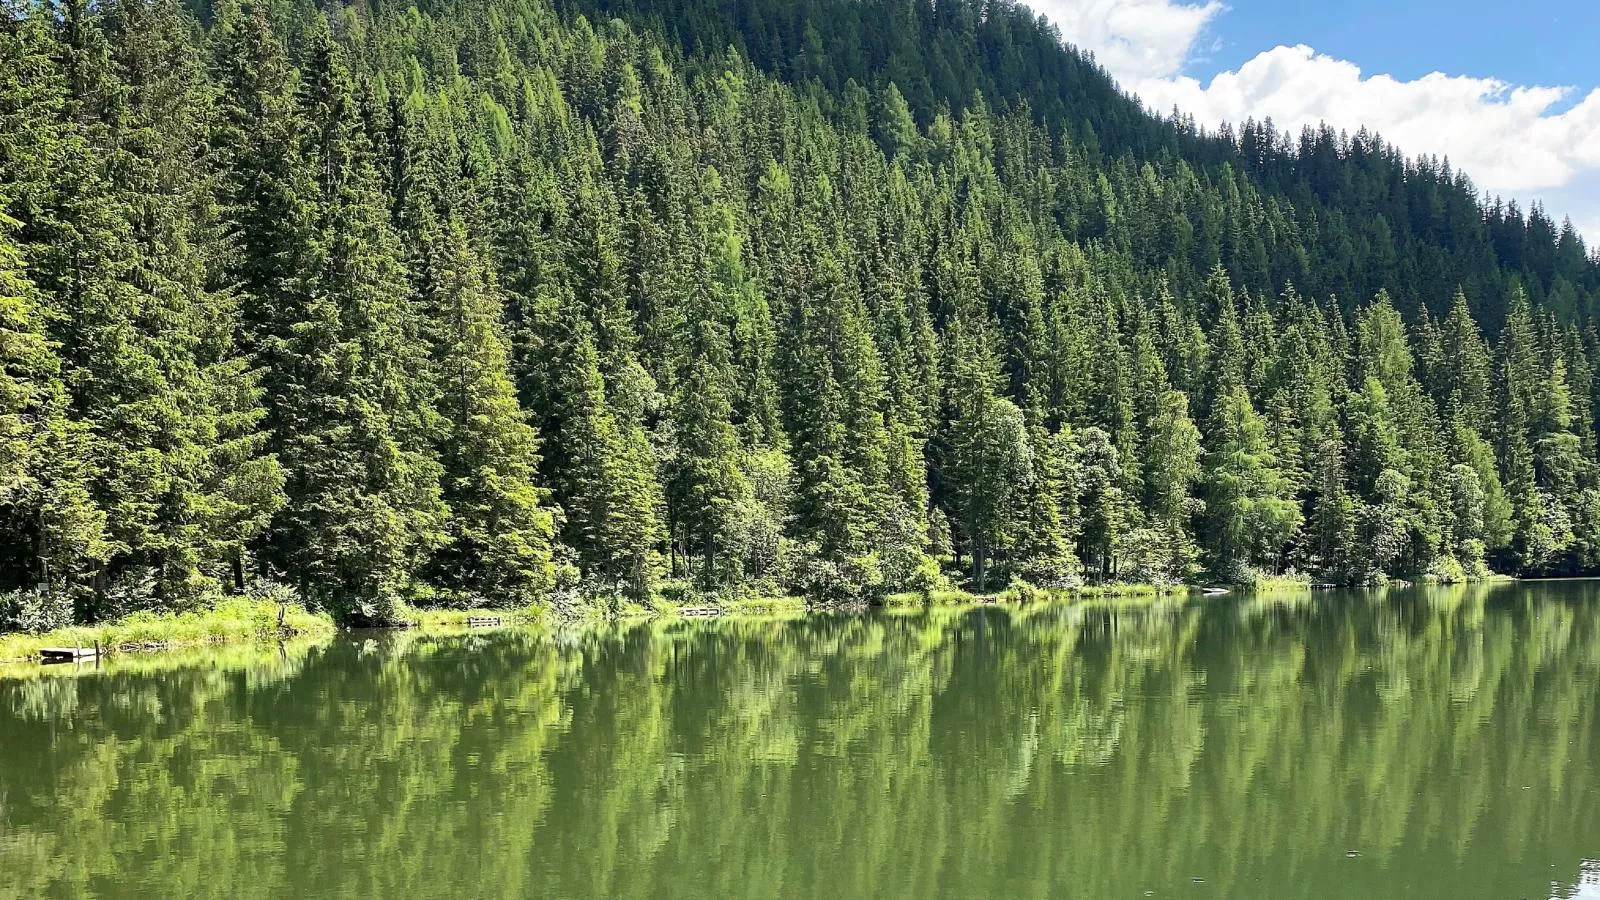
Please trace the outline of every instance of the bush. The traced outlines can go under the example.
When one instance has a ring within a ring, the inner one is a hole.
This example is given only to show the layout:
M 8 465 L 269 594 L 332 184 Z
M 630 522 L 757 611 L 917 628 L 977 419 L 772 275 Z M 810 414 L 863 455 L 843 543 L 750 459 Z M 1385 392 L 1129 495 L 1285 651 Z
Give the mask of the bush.
M 1005 592 L 1004 597 L 1011 602 L 1023 604 L 1043 602 L 1049 598 L 1048 592 L 1024 580 L 1014 577 Z
M 293 586 L 279 582 L 256 578 L 245 586 L 244 597 L 259 603 L 268 603 L 277 605 L 304 606 L 303 599 Z
M 1052 590 L 1072 589 L 1081 586 L 1083 582 L 1075 560 L 1068 557 L 1036 557 L 1024 561 L 1016 566 L 1013 576 L 1013 582 L 1019 578 L 1033 585 Z
M 1424 581 L 1437 584 L 1460 584 L 1470 579 L 1467 569 L 1455 557 L 1441 556 L 1433 561 L 1428 570 L 1423 577 Z
M 847 605 L 867 602 L 880 596 L 885 585 L 876 553 L 839 559 L 823 558 L 813 546 L 802 554 L 793 572 L 794 593 L 824 603 Z
M 0 595 L 0 632 L 17 631 L 36 634 L 70 626 L 73 622 L 73 606 L 69 597 L 63 592 L 51 594 L 17 590 Z

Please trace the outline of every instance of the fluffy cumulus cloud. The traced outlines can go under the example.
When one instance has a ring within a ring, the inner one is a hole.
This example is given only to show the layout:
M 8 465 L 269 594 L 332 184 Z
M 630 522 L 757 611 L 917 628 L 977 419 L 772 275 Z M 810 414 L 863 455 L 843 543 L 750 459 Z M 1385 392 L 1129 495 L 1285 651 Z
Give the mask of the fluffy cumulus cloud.
M 1225 7 L 1217 0 L 1200 4 L 1175 3 L 1170 0 L 1033 0 L 1032 6 L 1058 26 L 1066 40 L 1095 54 L 1099 62 L 1126 85 L 1176 75 L 1188 60 L 1203 30 Z
M 1323 122 L 1350 131 L 1366 125 L 1409 153 L 1447 156 L 1486 190 L 1517 195 L 1566 185 L 1582 170 L 1600 167 L 1600 88 L 1567 110 L 1552 112 L 1571 92 L 1563 87 L 1517 87 L 1494 79 L 1432 74 L 1406 82 L 1384 75 L 1365 75 L 1354 63 L 1315 53 L 1309 46 L 1276 47 L 1249 60 L 1236 71 L 1219 73 L 1207 85 L 1187 76 L 1132 79 L 1124 83 L 1155 109 L 1176 107 L 1207 123 L 1270 117 L 1282 129 Z
M 1298 131 L 1302 126 L 1323 123 L 1351 132 L 1366 126 L 1409 153 L 1443 156 L 1471 176 L 1480 189 L 1526 201 L 1544 198 L 1554 215 L 1570 214 L 1592 241 L 1600 236 L 1600 87 L 1584 95 L 1573 87 L 1515 86 L 1496 79 L 1435 73 L 1410 81 L 1364 72 L 1354 63 L 1318 53 L 1308 46 L 1280 46 L 1262 52 L 1239 67 L 1203 81 L 1183 74 L 1207 28 L 1225 7 L 1214 1 L 1201 4 L 1154 0 L 1036 0 L 1035 7 L 1058 25 L 1065 39 L 1095 53 L 1100 62 L 1151 108 L 1164 112 L 1176 107 L 1206 126 L 1270 117 L 1281 130 Z

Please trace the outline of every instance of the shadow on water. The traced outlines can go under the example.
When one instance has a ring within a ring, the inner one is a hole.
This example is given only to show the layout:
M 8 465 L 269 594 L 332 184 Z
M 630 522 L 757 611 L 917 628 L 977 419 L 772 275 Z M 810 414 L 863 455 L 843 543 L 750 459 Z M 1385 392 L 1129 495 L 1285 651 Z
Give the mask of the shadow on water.
M 1200 602 L 959 608 L 882 615 L 628 623 L 572 631 L 349 635 L 324 643 L 113 660 L 103 669 L 0 680 L 0 896 L 476 896 L 773 898 L 1155 896 L 1275 897 L 1600 897 L 1600 581 L 1360 592 L 1234 596 Z

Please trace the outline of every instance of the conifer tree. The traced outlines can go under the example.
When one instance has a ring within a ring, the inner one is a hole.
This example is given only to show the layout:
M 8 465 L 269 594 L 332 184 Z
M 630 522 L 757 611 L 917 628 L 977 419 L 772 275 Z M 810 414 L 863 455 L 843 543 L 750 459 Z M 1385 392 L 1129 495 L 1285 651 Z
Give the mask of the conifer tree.
M 318 24 L 311 68 L 304 76 L 301 103 L 306 122 L 306 153 L 319 175 L 304 276 L 292 289 L 305 298 L 286 328 L 267 337 L 275 404 L 275 445 L 287 475 L 288 506 L 274 521 L 269 538 L 272 557 L 309 600 L 361 621 L 393 622 L 403 602 L 417 591 L 415 576 L 421 561 L 444 542 L 439 463 L 433 452 L 436 429 L 413 376 L 427 369 L 419 322 L 401 303 L 407 291 L 399 246 L 380 195 L 365 132 L 358 125 L 346 63 L 323 24 Z
M 50 53 L 52 24 L 43 10 L 33 9 L 14 19 L 9 9 L 0 28 L 0 549 L 0 590 L 41 588 L 57 608 L 69 619 L 74 592 L 109 558 L 112 548 L 105 538 L 105 515 L 88 493 L 93 473 L 89 429 L 74 418 L 56 343 L 47 329 L 48 299 L 29 276 L 17 233 L 27 224 L 38 240 L 50 240 L 62 223 L 49 221 L 49 205 L 67 155 L 77 149 L 61 118 L 67 83 Z M 34 251 L 46 264 L 58 250 L 45 244 Z
M 1255 568 L 1275 568 L 1280 554 L 1300 522 L 1300 509 L 1287 495 L 1289 485 L 1268 442 L 1264 422 L 1255 411 L 1242 384 L 1219 396 L 1208 431 L 1206 511 L 1212 570 L 1229 577 L 1244 577 Z
M 1133 512 L 1130 501 L 1122 487 L 1123 469 L 1119 453 L 1110 435 L 1098 426 L 1089 426 L 1076 433 L 1075 457 L 1077 464 L 1077 506 L 1080 518 L 1078 556 L 1083 562 L 1087 573 L 1099 582 L 1109 580 L 1117 576 L 1117 565 L 1127 524 Z
M 710 587 L 738 573 L 722 571 L 732 544 L 736 510 L 750 494 L 740 467 L 741 445 L 733 420 L 736 375 L 733 369 L 729 329 L 743 286 L 737 280 L 737 248 L 732 232 L 733 222 L 726 208 L 710 210 L 711 222 L 704 240 L 710 255 L 685 304 L 683 347 L 678 355 L 682 366 L 671 410 L 675 451 L 666 483 L 667 508 L 675 539 L 687 556 L 699 558 L 699 580 Z
M 986 329 L 957 320 L 952 328 L 948 385 L 951 414 L 946 471 L 952 482 L 956 517 L 966 538 L 972 565 L 972 582 L 975 591 L 986 591 L 990 564 L 996 553 L 1006 547 L 1019 511 L 1022 491 L 1035 479 L 1033 457 L 1022 413 L 1012 402 L 997 395 L 999 370 L 994 350 L 988 345 Z
M 91 501 L 87 483 L 92 472 L 87 456 L 88 430 L 68 418 L 67 398 L 54 350 L 43 332 L 37 291 L 21 274 L 21 261 L 9 238 L 12 222 L 0 212 L 0 545 L 0 589 L 43 587 L 45 594 L 71 601 L 70 589 L 90 568 L 106 561 L 111 549 L 104 537 L 105 516 Z
M 198 606 L 263 575 L 352 620 L 392 621 L 403 603 L 650 599 L 669 567 L 711 594 L 790 593 L 857 603 L 970 575 L 973 586 L 1119 579 L 1246 578 L 1281 569 L 1330 580 L 1595 572 L 1600 565 L 1599 261 L 1541 210 L 1479 200 L 1459 173 L 1399 154 L 1376 137 L 1311 130 L 1296 144 L 1257 122 L 1212 134 L 1146 115 L 1018 8 L 954 0 L 887 56 L 833 51 L 885 27 L 892 5 L 868 0 L 788 41 L 768 0 L 733 21 L 692 0 L 660 16 L 590 0 L 317 9 L 301 0 L 221 0 L 203 10 L 175 0 L 21 1 L 0 9 L 0 590 L 46 588 L 58 618 Z
M 1525 298 L 1520 293 L 1512 299 L 1500 337 L 1497 354 L 1497 390 L 1499 413 L 1498 452 L 1502 477 L 1513 511 L 1513 547 L 1523 565 L 1536 570 L 1548 565 L 1563 548 L 1562 536 L 1546 496 L 1539 490 L 1530 436 L 1533 414 L 1533 394 L 1539 381 L 1536 339 Z
M 493 281 L 468 243 L 462 224 L 451 220 L 446 230 L 442 258 L 434 261 L 437 294 L 432 304 L 436 318 L 434 357 L 440 377 L 440 410 L 445 425 L 441 442 L 442 496 L 449 512 L 445 543 L 436 552 L 431 566 L 437 583 L 470 599 L 532 601 L 544 597 L 554 586 L 554 518 L 537 480 L 539 463 L 537 434 L 518 405 L 509 372 L 509 355 L 501 322 L 504 307 Z
M 547 458 L 556 499 L 565 514 L 563 541 L 575 552 L 582 574 L 601 595 L 614 599 L 621 595 L 644 600 L 661 574 L 660 546 L 665 536 L 659 514 L 662 503 L 649 445 L 640 429 L 620 421 L 610 403 L 599 354 L 588 319 L 569 296 L 553 312 L 561 331 L 557 363 L 552 375 L 556 403 L 550 432 L 553 451 Z

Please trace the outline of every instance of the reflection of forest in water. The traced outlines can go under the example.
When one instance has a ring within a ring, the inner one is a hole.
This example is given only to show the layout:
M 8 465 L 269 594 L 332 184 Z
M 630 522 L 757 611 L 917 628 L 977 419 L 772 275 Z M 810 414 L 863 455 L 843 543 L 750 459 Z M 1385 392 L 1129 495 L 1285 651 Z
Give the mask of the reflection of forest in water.
M 908 615 L 646 623 L 565 633 L 434 637 L 394 634 L 277 651 L 229 651 L 176 659 L 127 660 L 98 675 L 0 680 L 0 895 L 326 896 L 866 897 L 1247 896 L 1533 897 L 1595 892 L 1600 844 L 1600 583 L 1579 582 L 1253 599 L 1146 607 L 989 607 Z

